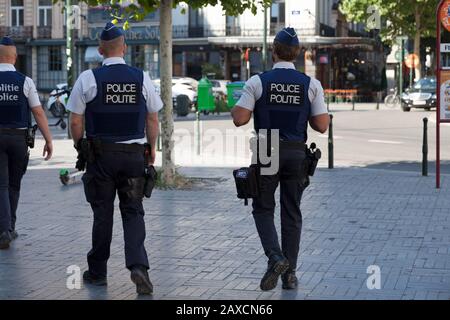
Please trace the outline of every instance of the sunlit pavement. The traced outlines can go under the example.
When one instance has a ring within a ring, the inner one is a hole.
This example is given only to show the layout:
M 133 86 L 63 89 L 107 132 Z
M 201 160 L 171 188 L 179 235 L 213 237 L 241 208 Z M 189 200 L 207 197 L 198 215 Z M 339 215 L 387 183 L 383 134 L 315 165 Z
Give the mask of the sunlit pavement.
M 179 168 L 184 175 L 203 178 L 194 190 L 156 190 L 150 200 L 145 200 L 147 232 L 146 244 L 151 264 L 150 276 L 155 286 L 154 299 L 433 299 L 450 299 L 450 224 L 449 207 L 450 176 L 443 175 L 442 189 L 435 190 L 434 176 L 424 177 L 420 176 L 421 118 L 434 113 L 414 111 L 408 114 L 393 110 L 359 112 L 335 111 L 335 135 L 343 137 L 336 140 L 335 153 L 337 169 L 326 169 L 326 157 L 303 198 L 302 209 L 304 220 L 298 275 L 300 285 L 297 291 L 282 291 L 280 283 L 274 291 L 265 292 L 259 291 L 259 282 L 267 264 L 251 216 L 251 209 L 235 198 L 235 189 L 231 174 L 232 164 L 225 166 L 215 157 L 216 165 L 188 163 Z M 117 209 L 108 275 L 108 288 L 93 288 L 82 284 L 80 289 L 67 289 L 68 266 L 79 266 L 82 273 L 86 267 L 86 253 L 90 249 L 92 214 L 85 200 L 81 184 L 63 187 L 58 180 L 58 169 L 73 166 L 75 154 L 70 141 L 58 140 L 54 142 L 56 153 L 53 162 L 43 164 L 38 156 L 42 144 L 39 140 L 29 170 L 23 182 L 23 190 L 18 215 L 18 231 L 20 235 L 8 251 L 0 251 L 0 299 L 137 299 L 135 289 L 124 266 L 123 239 L 119 213 Z M 224 118 L 204 122 L 204 127 L 232 128 Z M 380 289 L 370 289 L 374 274 L 366 273 L 379 268 Z M 390 157 L 401 157 L 410 162 L 413 166 L 393 166 Z M 317 135 L 310 135 L 325 152 L 327 140 Z M 398 141 L 402 144 L 374 143 L 367 140 Z M 179 121 L 176 127 L 190 126 L 189 121 Z M 238 160 L 245 164 L 247 160 L 243 157 Z M 434 132 L 430 129 L 430 142 Z M 352 149 L 355 157 L 350 159 Z

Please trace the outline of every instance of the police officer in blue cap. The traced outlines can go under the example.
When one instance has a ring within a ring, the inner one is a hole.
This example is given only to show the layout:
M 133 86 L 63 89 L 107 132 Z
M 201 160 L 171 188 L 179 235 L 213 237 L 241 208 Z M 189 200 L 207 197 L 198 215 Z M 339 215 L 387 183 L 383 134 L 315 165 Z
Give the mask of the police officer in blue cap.
M 104 58 L 103 65 L 99 68 L 83 72 L 77 80 L 71 93 L 68 103 L 68 108 L 71 112 L 70 126 L 75 145 L 79 153 L 88 149 L 86 172 L 83 177 L 86 198 L 94 211 L 94 220 L 92 236 L 92 247 L 87 256 L 89 269 L 82 276 L 86 282 L 96 285 L 107 285 L 107 264 L 110 254 L 110 244 L 112 239 L 114 204 L 116 193 L 119 197 L 124 233 L 126 266 L 131 272 L 131 279 L 136 285 L 138 294 L 152 294 L 153 287 L 148 275 L 149 264 L 144 242 L 146 236 L 144 219 L 143 198 L 143 181 L 145 166 L 154 164 L 156 151 L 155 146 L 158 133 L 158 112 L 163 106 L 147 73 L 127 65 L 123 58 L 127 49 L 123 30 L 112 23 L 107 23 L 101 34 L 99 52 Z M 148 159 L 144 155 L 147 143 L 150 145 Z M 85 122 L 86 139 L 84 139 L 83 119 Z
M 21 180 L 27 168 L 29 157 L 28 147 L 32 145 L 33 137 L 30 136 L 31 124 L 31 112 L 37 124 L 45 139 L 44 154 L 45 160 L 50 160 L 53 151 L 52 138 L 48 126 L 48 122 L 44 111 L 41 105 L 35 85 L 31 79 L 16 71 L 14 66 L 17 58 L 17 52 L 13 40 L 9 37 L 4 37 L 0 43 L 0 249 L 8 249 L 12 240 L 18 237 L 16 230 L 16 213 L 20 194 Z
M 260 193 L 258 198 L 253 199 L 253 215 L 263 248 L 268 258 L 268 267 L 259 287 L 263 290 L 270 290 L 276 287 L 279 277 L 282 276 L 282 289 L 296 289 L 298 284 L 296 273 L 302 222 L 300 203 L 304 188 L 305 174 L 302 169 L 306 155 L 306 146 L 308 121 L 312 129 L 322 133 L 326 132 L 329 124 L 329 117 L 325 103 L 323 90 L 320 82 L 296 70 L 294 63 L 300 52 L 299 40 L 293 28 L 284 28 L 277 34 L 273 44 L 273 70 L 252 77 L 246 82 L 242 96 L 232 111 L 233 120 L 236 126 L 248 124 L 254 112 L 254 127 L 257 132 L 264 129 L 270 134 L 277 131 L 279 138 L 279 165 L 276 175 L 259 175 Z M 280 184 L 281 230 L 281 248 L 279 242 L 277 233 L 274 223 L 275 193 Z

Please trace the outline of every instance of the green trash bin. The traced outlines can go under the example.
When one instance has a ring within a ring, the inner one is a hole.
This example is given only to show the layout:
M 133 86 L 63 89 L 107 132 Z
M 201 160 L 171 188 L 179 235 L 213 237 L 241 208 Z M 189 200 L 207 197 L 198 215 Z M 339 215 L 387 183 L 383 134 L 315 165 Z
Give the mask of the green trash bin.
M 232 82 L 227 84 L 227 94 L 228 106 L 230 109 L 234 107 L 240 98 L 242 94 L 245 83 L 245 82 L 240 81 L 238 82 Z
M 198 97 L 197 101 L 198 109 L 199 112 L 205 112 L 214 111 L 216 107 L 215 105 L 215 101 L 213 93 L 213 86 L 211 82 L 205 77 L 199 81 L 198 86 Z

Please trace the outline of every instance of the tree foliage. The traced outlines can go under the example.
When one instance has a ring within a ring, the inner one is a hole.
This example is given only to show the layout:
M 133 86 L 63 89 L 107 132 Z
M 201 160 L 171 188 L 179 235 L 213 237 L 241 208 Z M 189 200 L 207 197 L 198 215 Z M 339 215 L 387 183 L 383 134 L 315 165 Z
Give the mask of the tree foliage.
M 157 10 L 161 4 L 161 0 L 80 0 L 91 6 L 95 6 L 102 5 L 111 8 L 112 14 L 116 18 L 125 20 L 125 26 L 126 28 L 131 20 L 140 21 L 148 14 Z M 258 7 L 265 6 L 269 6 L 272 2 L 272 0 L 208 0 L 173 0 L 174 9 L 179 3 L 185 3 L 195 9 L 210 5 L 214 6 L 219 4 L 222 6 L 224 13 L 230 16 L 236 16 L 242 14 L 245 10 L 250 10 L 253 14 L 257 14 Z
M 340 6 L 340 10 L 346 17 L 349 21 L 356 22 L 364 22 L 368 21 L 373 13 L 370 9 L 371 6 L 375 8 L 383 21 L 380 34 L 383 40 L 390 43 L 396 37 L 400 35 L 405 35 L 413 38 L 419 32 L 423 38 L 434 35 L 436 30 L 435 13 L 439 0 L 343 0 Z

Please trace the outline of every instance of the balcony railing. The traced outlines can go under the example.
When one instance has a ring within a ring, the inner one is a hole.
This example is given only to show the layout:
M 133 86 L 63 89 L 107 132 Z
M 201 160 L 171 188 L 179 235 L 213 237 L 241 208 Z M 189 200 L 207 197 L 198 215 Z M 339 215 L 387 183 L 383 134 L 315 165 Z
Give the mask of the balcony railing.
M 189 37 L 194 38 L 201 38 L 205 36 L 204 29 L 204 27 L 202 26 L 194 27 L 188 27 L 188 33 Z
M 245 29 L 240 26 L 215 27 L 200 27 L 190 28 L 187 26 L 173 26 L 173 39 L 190 38 L 217 37 L 233 36 L 250 37 L 263 37 L 263 30 L 262 26 L 258 26 L 247 26 Z M 314 27 L 312 28 L 305 28 L 297 29 L 298 36 L 312 36 L 316 35 L 316 31 Z M 276 33 L 284 27 L 284 24 L 270 24 L 270 31 L 268 27 L 269 36 L 273 37 Z
M 320 26 L 320 35 L 324 37 L 334 37 L 336 34 L 336 29 L 329 26 L 321 23 Z
M 227 26 L 226 29 L 226 36 L 240 36 L 242 35 L 242 31 L 240 26 Z
M 40 39 L 50 39 L 51 37 L 52 32 L 52 27 L 50 26 L 38 26 L 37 29 L 37 38 Z
M 32 38 L 33 38 L 33 26 L 0 26 L 0 34 L 1 36 L 8 35 L 14 39 L 15 40 L 26 40 Z

